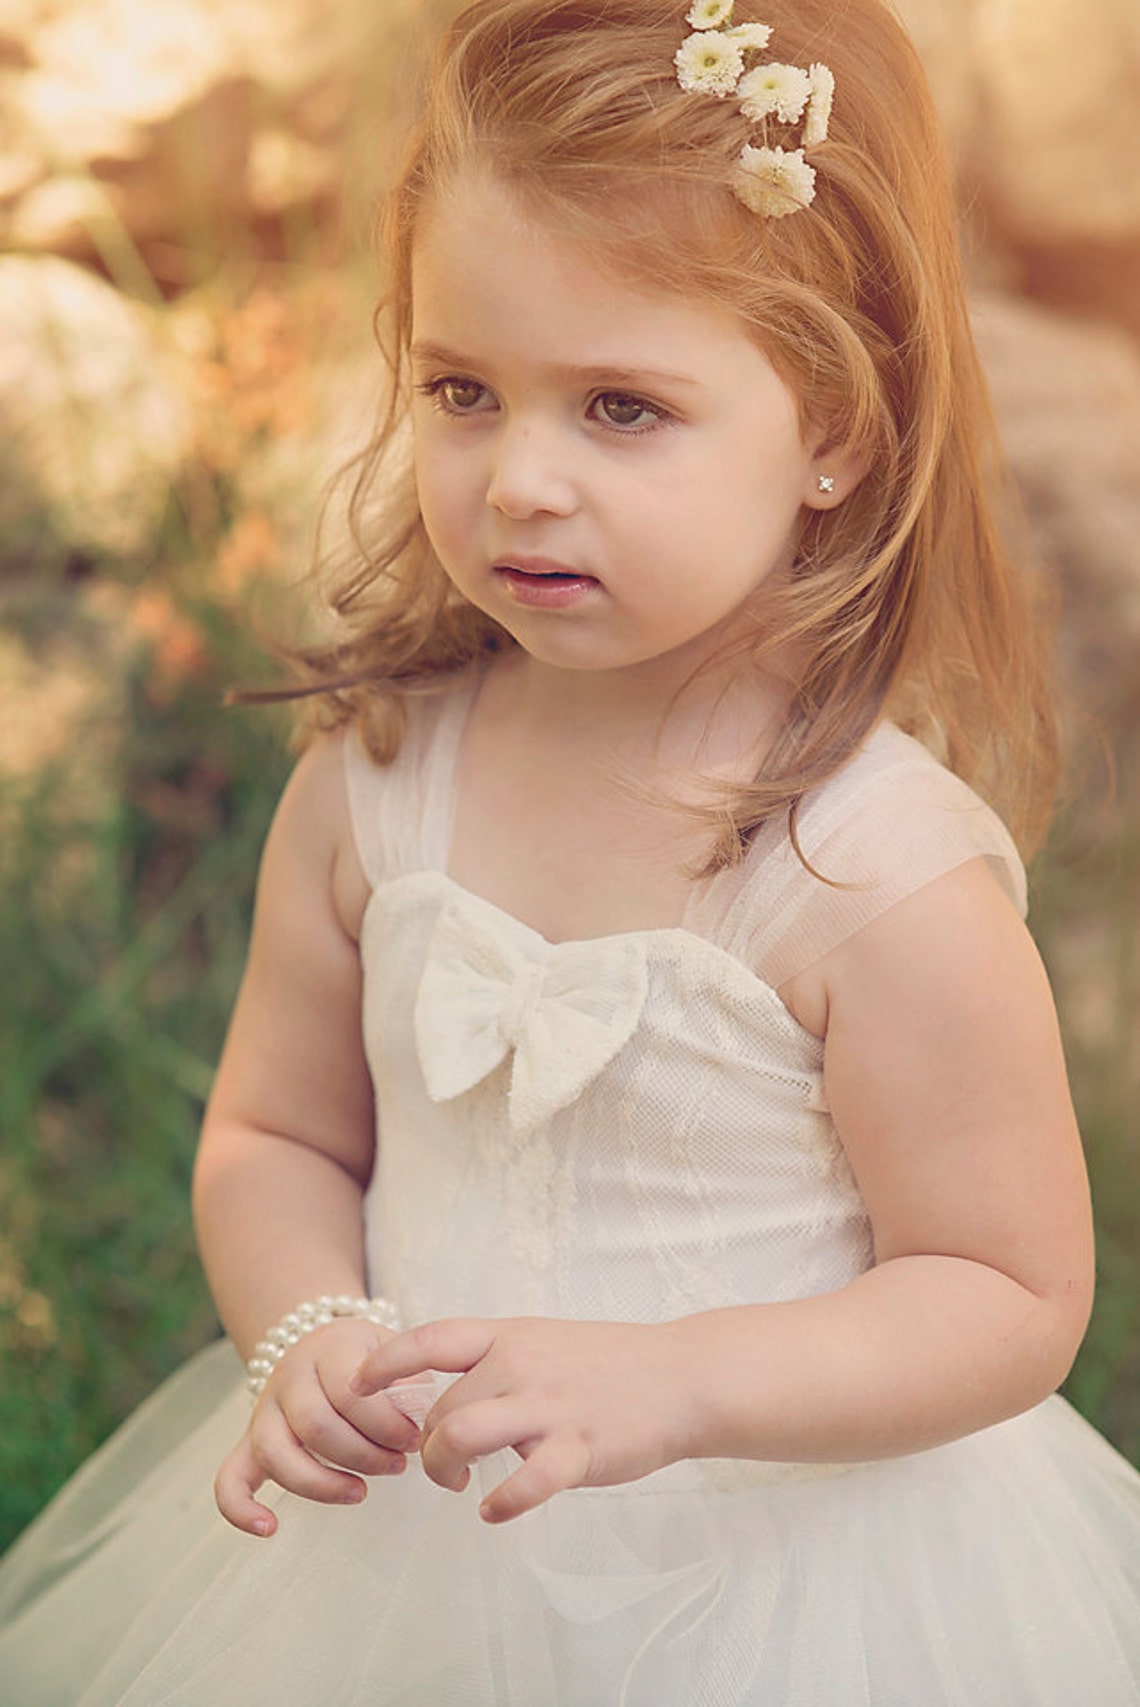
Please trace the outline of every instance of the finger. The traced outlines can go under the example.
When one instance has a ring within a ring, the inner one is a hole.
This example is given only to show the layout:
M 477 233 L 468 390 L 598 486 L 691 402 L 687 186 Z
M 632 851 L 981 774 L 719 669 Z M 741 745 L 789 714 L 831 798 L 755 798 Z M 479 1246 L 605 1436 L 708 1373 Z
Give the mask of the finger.
M 381 1396 L 340 1408 L 330 1398 L 318 1374 L 310 1391 L 304 1391 L 299 1398 L 293 1394 L 283 1412 L 294 1434 L 308 1450 L 340 1467 L 368 1476 L 398 1473 L 406 1467 L 406 1454 L 419 1446 L 419 1428 Z
M 254 1459 L 247 1436 L 224 1459 L 215 1479 L 214 1490 L 217 1507 L 224 1518 L 241 1531 L 258 1536 L 270 1536 L 277 1530 L 277 1519 L 271 1509 L 252 1497 L 266 1478 Z
M 367 1477 L 399 1474 L 406 1466 L 406 1453 L 418 1444 L 418 1431 L 401 1416 L 396 1424 L 394 1412 L 392 1434 L 408 1432 L 407 1448 L 375 1440 L 371 1430 L 359 1429 L 339 1415 L 322 1410 L 318 1415 L 290 1412 L 289 1422 L 298 1441 L 305 1451 L 339 1469 Z
M 479 1512 L 484 1521 L 494 1524 L 505 1522 L 539 1506 L 558 1492 L 583 1485 L 588 1474 L 590 1459 L 588 1447 L 578 1436 L 550 1436 L 536 1446 L 520 1467 L 487 1495 L 480 1504 Z
M 454 1491 L 462 1491 L 469 1478 L 469 1466 L 478 1459 L 513 1445 L 519 1449 L 535 1435 L 534 1415 L 516 1400 L 507 1397 L 478 1400 L 445 1409 L 449 1394 L 429 1415 L 425 1422 L 421 1444 L 421 1461 L 426 1474 L 439 1485 Z
M 262 1480 L 271 1479 L 283 1488 L 302 1497 L 326 1504 L 356 1504 L 366 1496 L 367 1488 L 361 1477 L 321 1462 L 293 1432 L 287 1421 L 278 1410 L 267 1414 L 260 1412 L 255 1416 L 250 1435 L 250 1451 Z
M 457 1318 L 428 1323 L 394 1336 L 365 1357 L 349 1384 L 350 1390 L 359 1395 L 373 1394 L 404 1377 L 421 1374 L 431 1370 L 453 1373 L 464 1373 L 485 1355 L 493 1343 L 497 1324 L 492 1321 L 469 1318 Z

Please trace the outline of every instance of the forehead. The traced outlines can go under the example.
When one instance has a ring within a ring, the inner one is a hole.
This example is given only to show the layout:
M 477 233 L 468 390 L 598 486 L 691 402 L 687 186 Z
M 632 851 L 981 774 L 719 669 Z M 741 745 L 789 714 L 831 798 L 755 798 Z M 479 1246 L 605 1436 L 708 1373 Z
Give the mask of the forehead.
M 714 347 L 757 348 L 736 316 L 719 305 L 651 286 L 611 256 L 597 257 L 584 242 L 572 240 L 549 218 L 528 208 L 514 191 L 487 174 L 470 174 L 439 190 L 420 211 L 411 250 L 412 349 L 426 345 L 456 348 L 457 342 L 506 349 L 548 345 L 551 361 L 579 362 L 585 356 L 592 365 L 651 365 L 671 352 L 678 363 L 698 368 Z

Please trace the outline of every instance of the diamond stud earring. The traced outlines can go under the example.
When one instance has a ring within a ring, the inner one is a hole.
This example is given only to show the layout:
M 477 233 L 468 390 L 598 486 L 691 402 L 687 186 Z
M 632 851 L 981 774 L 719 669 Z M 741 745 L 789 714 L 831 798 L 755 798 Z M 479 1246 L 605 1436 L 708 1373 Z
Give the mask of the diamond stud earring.
M 821 494 L 833 494 L 835 487 L 835 476 L 825 474 L 818 477 L 818 489 Z

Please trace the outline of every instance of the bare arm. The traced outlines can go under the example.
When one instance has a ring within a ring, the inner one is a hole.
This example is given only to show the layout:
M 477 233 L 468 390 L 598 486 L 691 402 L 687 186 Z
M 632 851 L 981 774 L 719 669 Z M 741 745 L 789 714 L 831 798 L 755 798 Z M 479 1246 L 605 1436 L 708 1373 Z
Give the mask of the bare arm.
M 373 1142 L 371 1089 L 360 1037 L 360 970 L 357 950 L 341 915 L 337 885 L 347 839 L 347 805 L 337 742 L 326 740 L 305 755 L 285 792 L 265 848 L 248 962 L 207 1113 L 195 1170 L 194 1205 L 200 1249 L 222 1318 L 243 1355 L 293 1304 L 324 1292 L 360 1292 L 364 1284 L 361 1199 L 371 1169 Z
M 354 935 L 367 887 L 352 850 L 339 740 L 319 741 L 300 763 L 282 799 L 263 857 L 249 959 L 206 1117 L 195 1171 L 194 1208 L 201 1252 L 222 1319 L 243 1355 L 295 1305 L 326 1293 L 360 1295 L 365 1289 L 362 1197 L 372 1165 L 374 1139 L 371 1087 L 360 1036 L 361 976 Z M 365 1492 L 360 1477 L 400 1470 L 417 1432 L 384 1398 L 362 1401 L 349 1394 L 347 1382 L 360 1357 L 383 1341 L 385 1329 L 344 1319 L 323 1328 L 286 1352 L 254 1410 L 249 1430 L 222 1466 L 217 1483 L 218 1504 L 229 1520 L 250 1532 L 271 1534 L 277 1519 L 252 1497 L 267 1477 L 307 1497 L 328 1501 L 355 1500 Z

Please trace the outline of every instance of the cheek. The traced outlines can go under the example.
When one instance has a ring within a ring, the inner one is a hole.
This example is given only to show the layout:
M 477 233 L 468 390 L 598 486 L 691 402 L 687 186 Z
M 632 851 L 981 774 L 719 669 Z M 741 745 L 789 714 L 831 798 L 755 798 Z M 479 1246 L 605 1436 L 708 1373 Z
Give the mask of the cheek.
M 422 517 L 430 537 L 446 529 L 447 519 L 454 507 L 453 484 L 446 478 L 446 467 L 424 442 L 417 442 L 413 451 L 413 475 L 416 493 Z
M 446 569 L 453 554 L 450 536 L 453 531 L 448 525 L 449 505 L 444 501 L 432 468 L 423 466 L 417 459 L 413 466 L 415 488 L 421 521 L 431 547 Z
M 444 519 L 458 510 L 470 508 L 480 494 L 478 469 L 468 446 L 458 449 L 450 443 L 447 435 L 438 433 L 430 421 L 413 431 L 412 462 L 414 482 L 424 516 L 429 512 Z

